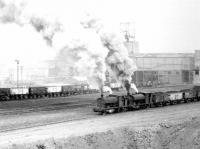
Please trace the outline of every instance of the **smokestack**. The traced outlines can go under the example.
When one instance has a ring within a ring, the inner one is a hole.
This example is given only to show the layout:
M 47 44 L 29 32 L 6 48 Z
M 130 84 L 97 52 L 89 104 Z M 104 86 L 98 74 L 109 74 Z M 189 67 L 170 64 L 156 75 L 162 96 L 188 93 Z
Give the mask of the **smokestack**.
M 130 95 L 130 88 L 131 86 L 128 80 L 125 80 L 124 85 L 127 91 L 127 95 Z

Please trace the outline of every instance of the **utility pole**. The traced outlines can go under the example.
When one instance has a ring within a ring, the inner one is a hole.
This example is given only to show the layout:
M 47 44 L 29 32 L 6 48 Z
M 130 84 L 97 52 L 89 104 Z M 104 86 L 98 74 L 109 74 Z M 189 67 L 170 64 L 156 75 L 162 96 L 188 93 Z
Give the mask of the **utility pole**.
M 17 64 L 17 89 L 19 86 L 19 60 L 16 59 L 15 61 Z
M 23 66 L 20 66 L 21 70 L 21 85 L 23 85 Z

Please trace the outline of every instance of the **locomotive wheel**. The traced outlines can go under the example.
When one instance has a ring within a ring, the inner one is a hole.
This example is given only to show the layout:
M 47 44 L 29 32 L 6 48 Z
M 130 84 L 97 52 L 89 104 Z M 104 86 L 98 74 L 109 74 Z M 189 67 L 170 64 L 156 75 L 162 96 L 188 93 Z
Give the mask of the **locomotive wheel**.
M 0 98 L 0 101 L 6 101 L 6 98 L 4 96 Z
M 150 104 L 150 108 L 154 108 L 155 107 L 154 104 Z
M 163 102 L 162 105 L 165 106 L 168 104 L 165 102 Z
M 117 110 L 117 114 L 118 113 L 122 111 L 122 108 L 118 108 Z
M 3 98 L 5 99 L 3 100 L 8 101 L 9 99 L 9 97 L 7 96 Z
M 155 103 L 155 107 L 160 107 L 161 106 L 159 102 L 157 103 Z
M 125 112 L 129 110 L 125 107 L 123 108 L 122 109 L 123 112 Z
M 100 113 L 101 115 L 105 116 L 106 114 L 106 112 L 104 111 Z

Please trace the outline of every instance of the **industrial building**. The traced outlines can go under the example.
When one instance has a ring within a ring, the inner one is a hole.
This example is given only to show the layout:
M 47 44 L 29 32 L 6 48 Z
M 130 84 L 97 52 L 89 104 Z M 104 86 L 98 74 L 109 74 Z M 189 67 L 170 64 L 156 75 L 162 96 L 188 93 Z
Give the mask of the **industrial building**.
M 136 39 L 135 34 L 135 23 L 133 22 L 124 22 L 126 23 L 121 23 L 121 32 L 124 37 L 125 41 L 124 44 L 127 48 L 129 52 L 130 57 L 134 60 L 136 65 L 137 65 L 137 70 L 132 77 L 132 81 L 139 87 L 150 86 L 155 86 L 153 87 L 166 85 L 189 84 L 196 83 L 200 82 L 199 70 L 200 68 L 200 50 L 195 50 L 195 52 L 193 53 L 140 53 L 139 48 L 139 43 Z M 110 80 L 113 81 L 113 79 Z
M 137 66 L 137 70 L 134 74 L 133 78 L 133 82 L 138 86 L 142 87 L 143 86 L 157 86 L 161 85 L 161 86 L 165 85 L 182 84 L 189 84 L 193 83 L 194 78 L 195 60 L 195 54 L 200 51 L 195 51 L 195 53 L 151 53 L 145 54 L 139 53 L 132 57 L 134 59 Z
M 200 66 L 200 50 L 197 50 L 193 53 L 136 53 L 130 56 L 134 60 L 137 67 L 137 70 L 132 77 L 132 82 L 134 82 L 135 83 L 137 87 L 153 87 L 170 85 L 189 84 L 196 83 L 200 82 L 200 74 L 199 70 Z M 68 73 L 66 73 L 65 76 L 61 74 L 59 76 L 56 72 L 57 72 L 54 67 L 50 67 L 49 69 L 49 73 L 48 77 L 53 78 L 58 81 L 66 82 L 73 81 Z M 115 81 L 107 72 L 106 75 L 106 79 L 107 77 L 105 84 L 115 83 Z

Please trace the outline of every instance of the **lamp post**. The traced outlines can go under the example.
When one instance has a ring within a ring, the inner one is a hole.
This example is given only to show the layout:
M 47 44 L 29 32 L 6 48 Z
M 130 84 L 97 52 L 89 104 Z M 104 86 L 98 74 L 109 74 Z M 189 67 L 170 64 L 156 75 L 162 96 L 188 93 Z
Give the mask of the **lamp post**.
M 17 64 L 17 89 L 19 86 L 19 60 L 16 59 L 15 61 Z

